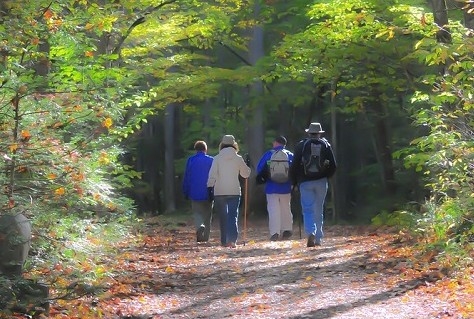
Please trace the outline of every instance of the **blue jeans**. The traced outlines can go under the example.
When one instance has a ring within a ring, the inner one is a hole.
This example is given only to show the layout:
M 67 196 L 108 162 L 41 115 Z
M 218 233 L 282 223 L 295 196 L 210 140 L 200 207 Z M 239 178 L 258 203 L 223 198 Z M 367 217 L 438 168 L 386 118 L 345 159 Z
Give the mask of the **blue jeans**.
M 323 207 L 328 188 L 328 182 L 326 177 L 321 179 L 302 182 L 299 186 L 301 197 L 301 202 L 303 218 L 305 232 L 308 236 L 314 234 L 317 240 L 323 238 Z
M 214 211 L 218 214 L 219 218 L 220 231 L 221 235 L 221 244 L 225 245 L 228 243 L 234 243 L 237 241 L 238 233 L 238 218 L 240 199 L 240 195 L 216 195 L 214 198 Z

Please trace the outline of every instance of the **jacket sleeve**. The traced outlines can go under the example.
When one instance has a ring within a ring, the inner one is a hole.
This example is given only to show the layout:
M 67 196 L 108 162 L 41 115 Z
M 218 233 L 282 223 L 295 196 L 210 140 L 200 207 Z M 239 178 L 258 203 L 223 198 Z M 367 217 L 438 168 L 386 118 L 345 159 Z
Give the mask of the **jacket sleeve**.
M 212 160 L 214 161 L 212 162 L 208 177 L 207 186 L 208 187 L 214 187 L 216 182 L 218 170 L 218 165 L 216 160 Z
M 182 185 L 182 191 L 185 197 L 189 196 L 190 186 L 190 171 L 189 167 L 190 163 L 190 159 L 188 158 L 185 169 Z
M 239 156 L 239 172 L 240 176 L 244 178 L 248 178 L 250 176 L 251 170 L 247 165 L 241 156 Z
M 328 143 L 328 146 L 326 150 L 328 152 L 327 154 L 327 158 L 329 158 L 330 164 L 326 173 L 327 177 L 329 177 L 333 176 L 336 171 L 337 167 L 337 165 L 335 157 L 331 146 Z

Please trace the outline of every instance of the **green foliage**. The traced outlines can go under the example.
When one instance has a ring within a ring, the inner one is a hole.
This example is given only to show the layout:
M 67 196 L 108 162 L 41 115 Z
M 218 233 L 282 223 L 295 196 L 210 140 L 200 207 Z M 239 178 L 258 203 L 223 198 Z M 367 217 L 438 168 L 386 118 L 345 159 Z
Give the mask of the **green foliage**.
M 395 226 L 401 228 L 406 228 L 410 229 L 415 225 L 416 221 L 416 215 L 409 211 L 402 211 L 390 212 L 384 211 L 372 218 L 372 224 L 376 226 Z
M 430 90 L 416 91 L 412 99 L 413 122 L 424 130 L 425 134 L 413 140 L 410 146 L 396 153 L 396 157 L 403 158 L 407 167 L 413 167 L 425 177 L 426 186 L 431 192 L 431 197 L 425 206 L 425 212 L 417 222 L 416 231 L 428 240 L 429 244 L 442 249 L 447 259 L 457 257 L 454 259 L 467 258 L 465 251 L 471 246 L 474 239 L 474 121 L 473 97 L 474 63 L 472 56 L 474 45 L 472 38 L 464 36 L 471 31 L 462 27 L 459 22 L 451 21 L 450 27 L 453 43 L 435 43 L 433 39 L 422 39 L 417 45 L 413 57 L 431 66 L 433 71 L 442 73 L 428 73 L 420 79 Z

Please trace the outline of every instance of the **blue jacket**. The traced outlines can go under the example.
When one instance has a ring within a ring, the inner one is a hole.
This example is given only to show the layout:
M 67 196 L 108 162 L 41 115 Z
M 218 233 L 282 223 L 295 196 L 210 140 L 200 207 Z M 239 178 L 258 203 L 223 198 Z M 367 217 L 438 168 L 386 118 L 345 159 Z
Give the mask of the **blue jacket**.
M 267 182 L 266 180 L 265 191 L 266 194 L 287 194 L 291 192 L 291 177 L 288 182 L 284 183 L 276 183 L 269 180 Z M 282 146 L 277 146 L 263 154 L 257 166 L 257 174 L 261 174 L 264 169 L 266 169 L 267 163 L 270 159 L 273 152 L 278 150 L 283 149 L 284 152 L 288 154 L 289 161 L 291 166 L 293 159 L 293 153 L 286 149 Z
M 201 151 L 199 151 L 194 155 L 188 158 L 186 165 L 183 181 L 182 188 L 183 193 L 185 197 L 195 201 L 202 200 L 207 200 L 210 198 L 208 196 L 207 183 L 209 172 L 214 158 L 210 156 Z

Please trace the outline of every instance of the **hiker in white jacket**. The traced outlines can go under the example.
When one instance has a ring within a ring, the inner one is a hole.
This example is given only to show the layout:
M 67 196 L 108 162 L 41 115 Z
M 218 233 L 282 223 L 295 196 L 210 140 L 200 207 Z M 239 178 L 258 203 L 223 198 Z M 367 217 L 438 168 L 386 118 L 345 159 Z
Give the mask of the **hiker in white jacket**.
M 237 144 L 233 135 L 224 135 L 219 146 L 219 152 L 214 158 L 209 174 L 207 185 L 210 193 L 213 193 L 214 199 L 214 209 L 219 217 L 220 230 L 221 236 L 221 245 L 229 247 L 235 247 L 238 235 L 238 222 L 239 208 L 241 197 L 241 191 L 239 175 L 243 178 L 249 178 L 251 171 L 243 159 L 238 153 L 239 149 Z

